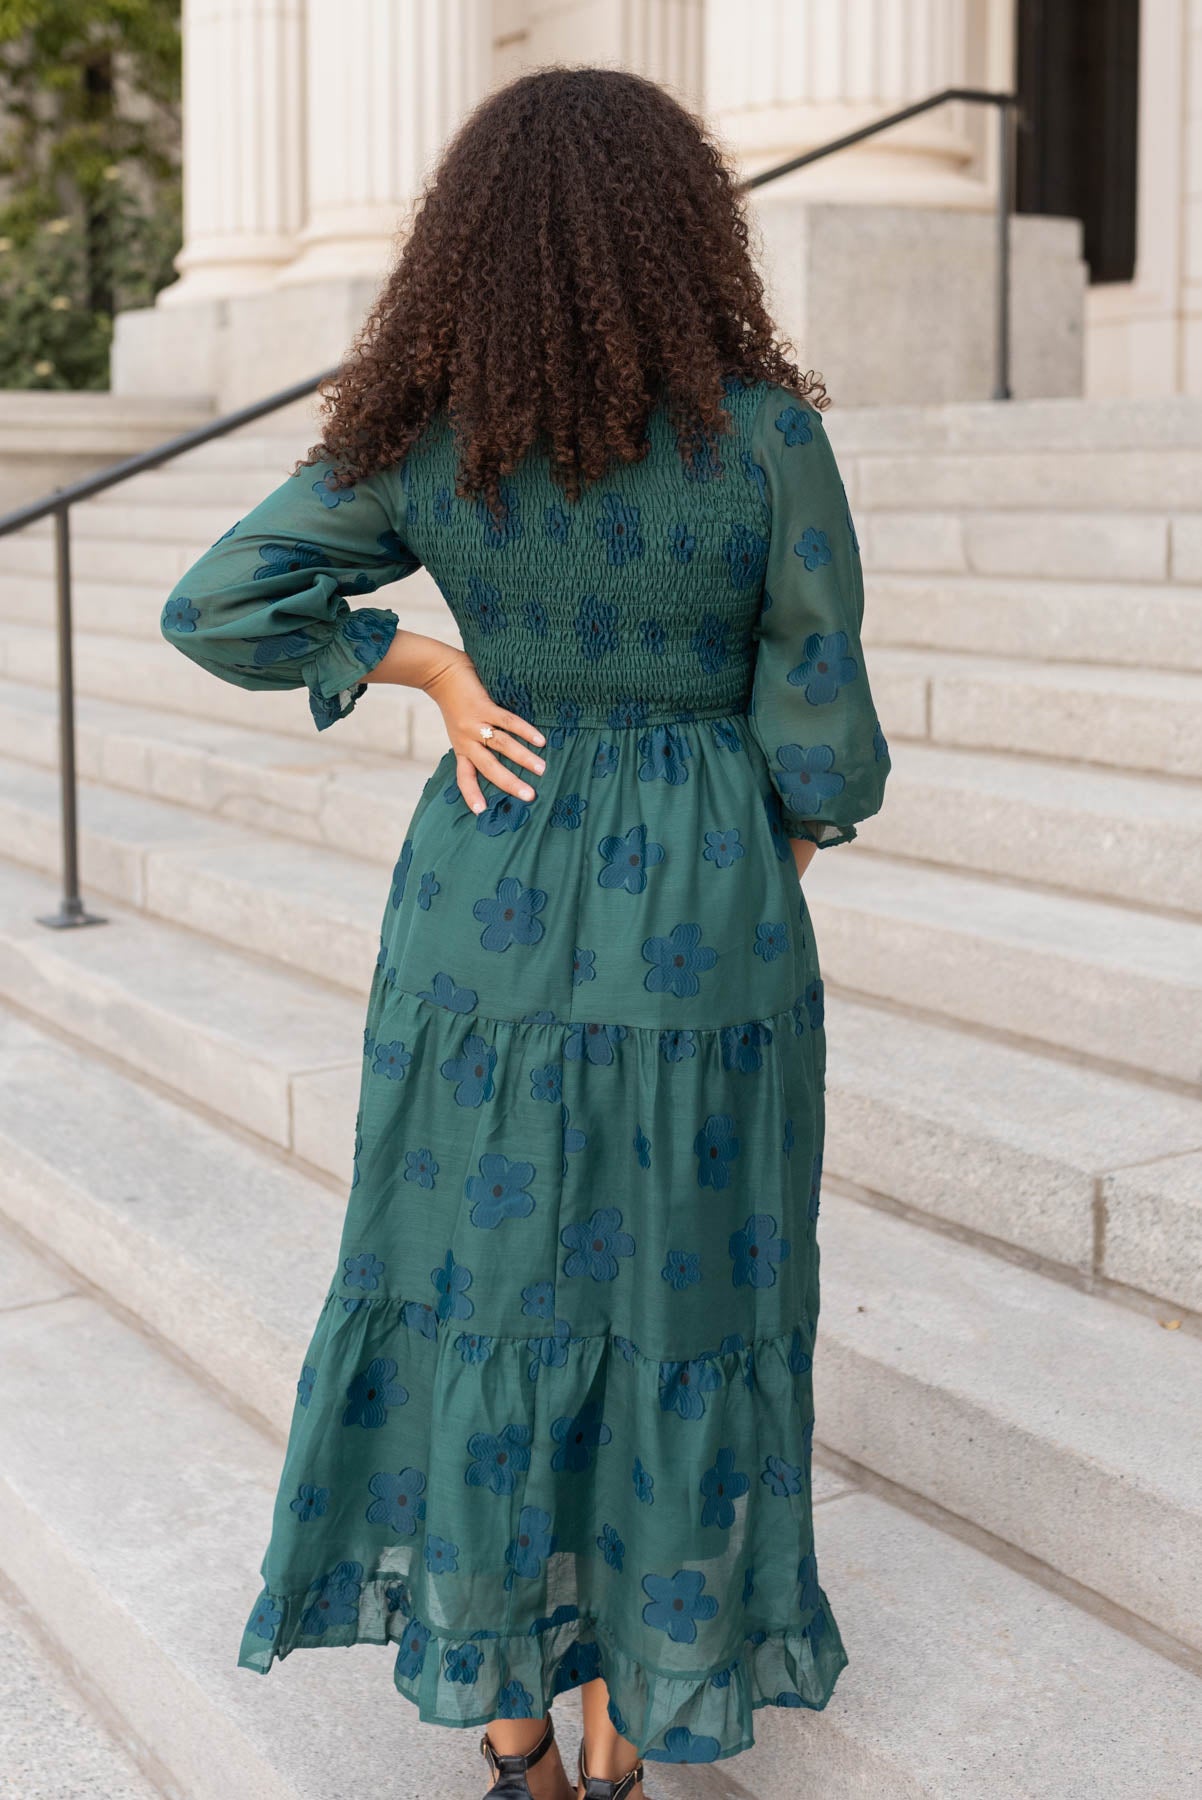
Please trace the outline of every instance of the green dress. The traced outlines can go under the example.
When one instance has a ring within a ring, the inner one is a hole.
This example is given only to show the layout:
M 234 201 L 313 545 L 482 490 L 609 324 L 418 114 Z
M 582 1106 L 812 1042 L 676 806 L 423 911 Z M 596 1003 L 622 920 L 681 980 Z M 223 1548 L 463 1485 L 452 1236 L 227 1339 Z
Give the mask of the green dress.
M 617 1728 L 653 1760 L 712 1761 L 750 1746 L 756 1707 L 824 1707 L 847 1656 L 818 1575 L 811 1516 L 812 1363 L 819 1306 L 818 1216 L 825 1077 L 822 977 L 788 837 L 840 844 L 880 805 L 889 763 L 859 644 L 863 594 L 855 530 L 820 415 L 784 389 L 727 378 L 724 399 L 733 430 L 687 467 L 663 411 L 651 414 L 648 454 L 570 503 L 533 456 L 503 482 L 504 519 L 454 495 L 454 436 L 441 414 L 402 464 L 340 492 L 322 464 L 294 474 L 202 557 L 171 593 L 162 620 L 168 641 L 215 674 L 246 688 L 306 687 L 319 729 L 371 696 L 359 678 L 388 648 L 398 615 L 352 602 L 424 565 L 440 585 L 490 694 L 546 730 L 546 770 L 529 805 L 485 782 L 488 809 L 475 816 L 460 795 L 449 748 L 423 787 L 389 885 L 367 1011 L 354 1164 L 342 1243 L 301 1372 L 269 1547 L 238 1661 L 261 1672 L 293 1651 L 362 1641 L 395 1645 L 395 1684 L 427 1720 L 455 1726 L 543 1714 L 554 1695 L 603 1674 Z

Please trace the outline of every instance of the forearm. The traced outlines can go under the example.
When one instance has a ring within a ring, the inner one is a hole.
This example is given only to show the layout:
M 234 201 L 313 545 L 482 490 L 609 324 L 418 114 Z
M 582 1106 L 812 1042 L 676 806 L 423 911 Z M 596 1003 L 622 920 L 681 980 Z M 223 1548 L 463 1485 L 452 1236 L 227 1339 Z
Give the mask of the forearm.
M 813 857 L 817 851 L 817 846 L 812 840 L 800 837 L 793 837 L 788 840 L 792 849 L 799 879 L 803 877 Z
M 466 652 L 438 639 L 398 628 L 389 648 L 377 664 L 362 676 L 364 681 L 409 686 L 426 689 L 441 675 L 457 663 L 466 659 Z

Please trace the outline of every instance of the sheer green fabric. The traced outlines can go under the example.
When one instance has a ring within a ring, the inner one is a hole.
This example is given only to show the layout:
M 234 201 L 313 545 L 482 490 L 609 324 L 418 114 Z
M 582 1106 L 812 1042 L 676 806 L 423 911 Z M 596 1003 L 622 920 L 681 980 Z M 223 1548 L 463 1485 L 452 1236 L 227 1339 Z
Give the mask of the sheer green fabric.
M 818 1574 L 811 1510 L 812 1367 L 819 1312 L 819 1212 L 825 1069 L 822 975 L 787 836 L 842 843 L 880 803 L 890 761 L 872 703 L 859 637 L 863 600 L 854 530 L 820 416 L 780 388 L 727 382 L 731 433 L 687 463 L 661 412 L 651 415 L 648 455 L 570 505 L 534 458 L 505 480 L 503 519 L 455 495 L 453 434 L 437 420 L 403 466 L 338 494 L 322 466 L 291 477 L 189 571 L 166 604 L 164 634 L 206 668 L 243 686 L 307 687 L 319 727 L 344 716 L 397 627 L 396 613 L 350 601 L 424 564 L 441 586 L 489 692 L 547 730 L 546 769 L 529 804 L 484 783 L 490 806 L 475 817 L 458 793 L 449 749 L 424 786 L 382 903 L 381 944 L 368 1002 L 354 1164 L 341 1247 L 304 1361 L 262 1579 L 238 1658 L 260 1672 L 295 1650 L 366 1641 L 395 1647 L 394 1683 L 431 1720 L 455 1726 L 542 1713 L 555 1694 L 604 1674 L 617 1726 L 652 1760 L 711 1761 L 748 1747 L 758 1706 L 824 1706 L 847 1656 Z

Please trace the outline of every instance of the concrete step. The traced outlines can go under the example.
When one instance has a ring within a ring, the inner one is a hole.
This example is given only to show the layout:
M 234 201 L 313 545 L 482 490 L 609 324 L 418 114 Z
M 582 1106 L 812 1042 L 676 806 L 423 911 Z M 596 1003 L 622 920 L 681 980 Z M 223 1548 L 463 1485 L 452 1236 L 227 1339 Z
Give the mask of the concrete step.
M 392 862 L 429 770 L 426 765 L 363 751 L 339 754 L 338 746 L 312 732 L 310 741 L 84 696 L 77 701 L 77 766 L 81 779 L 170 802 L 246 826 L 268 830 L 344 851 L 351 845 L 363 857 Z M 51 691 L 0 681 L 0 742 L 13 758 L 52 772 L 58 765 L 57 698 Z M 50 795 L 26 776 L 16 777 L 24 800 Z
M 1004 403 L 970 402 L 854 408 L 833 407 L 826 417 L 827 428 L 840 454 L 873 456 L 903 454 L 1010 454 L 1028 458 L 1037 445 L 1039 453 L 1108 451 L 1121 458 L 1137 450 L 1202 450 L 1202 401 L 1194 397 L 1142 399 L 1040 399 Z
M 327 1126 L 328 1110 L 320 1099 L 334 1070 L 358 1076 L 369 965 L 361 967 L 361 992 L 352 997 L 170 924 L 146 918 L 104 902 L 108 925 L 75 931 L 50 931 L 35 921 L 55 904 L 56 892 L 46 879 L 3 865 L 3 915 L 0 930 L 0 995 L 53 1030 L 61 1031 L 219 1118 L 248 1129 L 268 1142 L 306 1157 Z M 351 1142 L 343 1114 L 338 1117 L 344 1136 L 336 1151 L 348 1171 Z M 327 1162 L 335 1157 L 331 1139 L 324 1152 Z M 310 1087 L 318 1088 L 318 1104 L 310 1105 Z
M 123 702 L 151 697 L 158 708 L 194 718 L 295 737 L 311 744 L 318 740 L 304 690 L 247 691 L 216 678 L 189 661 L 156 634 L 145 640 L 104 633 L 75 633 L 76 693 Z M 418 689 L 380 686 L 365 695 L 353 713 L 324 734 L 327 745 L 336 731 L 341 749 L 366 749 L 397 757 L 427 757 L 432 764 L 447 746 L 445 727 L 436 704 Z M 51 629 L 13 623 L 0 627 L 0 679 L 47 689 L 56 689 L 56 646 Z
M 89 1644 L 98 1687 L 191 1800 L 223 1800 L 231 1792 L 278 1800 L 356 1800 L 365 1791 L 444 1790 L 473 1792 L 475 1739 L 421 1727 L 406 1707 L 379 1733 L 380 1682 L 390 1687 L 390 1653 L 295 1658 L 270 1692 L 232 1662 L 268 1529 L 279 1446 L 82 1292 L 0 1314 L 0 1560 L 61 1641 Z M 1191 1674 L 999 1560 L 827 1472 L 816 1456 L 816 1530 L 824 1578 L 853 1659 L 827 1709 L 806 1723 L 824 1741 L 798 1763 L 795 1721 L 758 1713 L 756 1749 L 720 1768 L 655 1769 L 656 1795 L 815 1800 L 883 1793 L 906 1800 L 994 1800 L 1002 1758 L 1010 1791 L 1057 1800 L 1137 1779 L 1143 1792 L 1188 1800 L 1202 1710 L 1202 1684 Z M 94 1376 L 87 1409 L 61 1406 L 63 1368 L 86 1368 Z M 1135 1691 L 1141 1703 L 1116 1741 L 1112 1721 Z M 337 1720 L 339 1755 L 329 1755 L 330 1720 Z M 129 1520 L 138 1520 L 137 1552 L 131 1555 Z
M 901 1006 L 1189 1085 L 1196 1084 L 1202 1072 L 1202 926 L 1097 900 L 1014 887 L 986 878 L 936 870 L 878 855 L 855 855 L 854 850 L 820 853 L 805 882 L 826 980 L 858 996 Z
M 37 1629 L 36 1608 L 8 1594 L 7 1584 L 0 1591 L 0 1764 L 4 1771 L 4 1792 L 15 1800 L 82 1800 L 85 1795 L 100 1800 L 161 1800 L 161 1789 L 151 1785 L 120 1740 L 120 1723 L 112 1734 L 92 1714 L 57 1660 L 52 1660 Z M 86 1646 L 73 1647 L 87 1657 Z
M 1200 1435 L 1197 1397 L 1202 1391 L 1202 1335 L 1163 1328 L 1157 1319 L 1084 1292 L 841 1195 L 823 1203 L 822 1308 L 815 1365 L 816 1411 L 825 1444 L 915 1493 L 925 1496 L 1196 1648 L 1202 1648 L 1202 1494 L 1197 1477 Z M 1132 1395 L 1132 1406 L 1115 1405 L 1120 1394 Z
M 1019 449 L 942 453 L 917 450 L 874 454 L 868 449 L 850 458 L 854 476 L 853 502 L 858 520 L 872 512 L 1000 511 L 1009 508 L 1041 514 L 1054 509 L 1080 513 L 1096 511 L 1122 515 L 1196 512 L 1202 492 L 1202 447 L 1116 448 L 1066 451 L 1032 447 L 1027 442 Z
M 866 572 L 867 596 L 863 638 L 871 653 L 878 646 L 979 654 L 1030 663 L 1098 664 L 1130 667 L 1133 643 L 1139 646 L 1138 667 L 1176 672 L 1202 670 L 1202 588 L 1186 584 L 1052 581 L 1017 576 L 904 575 L 869 568 Z
M 1053 1270 L 1114 1282 L 1202 1314 L 1202 1100 L 1092 1069 L 835 994 L 825 1007 L 828 1038 L 826 1172 L 848 1185 L 966 1232 L 982 1243 L 1011 1246 Z M 345 1123 L 333 1140 L 340 1148 L 353 1124 L 358 1084 L 346 1080 L 340 1104 Z
M 1202 914 L 1202 787 L 1166 777 L 1123 773 L 1025 757 L 902 742 L 895 745 L 886 806 L 859 829 L 865 847 L 947 867 L 1034 883 L 1141 905 Z
M 902 511 L 857 511 L 856 518 L 866 568 L 911 573 L 941 573 L 1133 582 L 1197 581 L 1197 573 L 1191 573 L 1193 535 L 1189 515 L 1161 509 L 1154 512 L 1000 510 L 924 510 L 907 505 Z

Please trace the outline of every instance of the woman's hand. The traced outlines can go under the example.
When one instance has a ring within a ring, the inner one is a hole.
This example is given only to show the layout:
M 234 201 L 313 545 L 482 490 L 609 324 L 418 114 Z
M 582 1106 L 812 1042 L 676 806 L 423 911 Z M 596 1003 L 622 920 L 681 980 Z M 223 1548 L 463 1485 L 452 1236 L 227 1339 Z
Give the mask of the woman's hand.
M 449 648 L 447 660 L 422 684 L 441 709 L 452 749 L 456 752 L 457 781 L 463 797 L 475 814 L 487 806 L 477 779 L 482 774 L 504 791 L 528 801 L 535 799 L 535 790 L 499 759 L 502 755 L 521 767 L 542 774 L 546 763 L 520 740 L 525 739 L 540 746 L 546 742 L 542 733 L 531 723 L 498 705 L 490 696 L 467 653 Z M 479 730 L 484 723 L 493 726 L 493 736 L 485 742 Z

